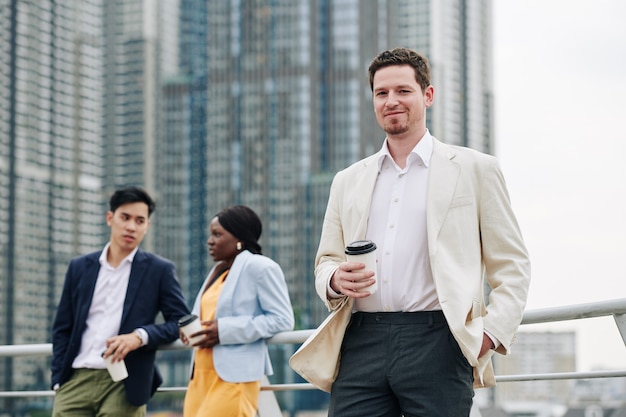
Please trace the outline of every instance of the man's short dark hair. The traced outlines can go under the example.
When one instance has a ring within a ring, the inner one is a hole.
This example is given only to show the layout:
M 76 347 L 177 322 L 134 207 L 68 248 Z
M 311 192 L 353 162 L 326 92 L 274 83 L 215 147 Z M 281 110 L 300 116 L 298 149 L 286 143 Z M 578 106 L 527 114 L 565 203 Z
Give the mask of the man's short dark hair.
M 120 188 L 114 192 L 109 201 L 110 212 L 114 212 L 118 208 L 124 204 L 142 202 L 148 206 L 148 217 L 155 211 L 155 203 L 148 193 L 140 187 L 130 186 L 128 187 Z
M 381 52 L 372 61 L 368 69 L 369 75 L 370 86 L 373 92 L 373 81 L 375 73 L 380 69 L 388 66 L 407 65 L 413 68 L 415 72 L 415 77 L 423 92 L 431 83 L 431 74 L 429 61 L 425 56 L 409 48 L 394 48 L 394 49 Z

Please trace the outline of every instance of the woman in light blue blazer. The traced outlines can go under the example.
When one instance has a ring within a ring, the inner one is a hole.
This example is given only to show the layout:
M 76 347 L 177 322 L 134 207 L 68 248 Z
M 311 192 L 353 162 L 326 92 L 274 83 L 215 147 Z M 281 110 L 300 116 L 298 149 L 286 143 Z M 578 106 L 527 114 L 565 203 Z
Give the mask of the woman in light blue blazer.
M 228 208 L 215 215 L 210 224 L 209 251 L 216 263 L 208 275 L 195 301 L 193 312 L 200 317 L 203 327 L 196 335 L 203 335 L 202 339 L 194 344 L 193 368 L 184 403 L 184 417 L 218 416 L 223 417 L 252 417 L 256 414 L 261 378 L 273 374 L 266 339 L 280 332 L 292 330 L 294 325 L 294 316 L 283 272 L 277 263 L 261 254 L 261 248 L 258 242 L 262 229 L 261 221 L 255 212 L 246 206 L 237 205 Z M 188 345 L 188 339 L 181 333 L 181 340 Z

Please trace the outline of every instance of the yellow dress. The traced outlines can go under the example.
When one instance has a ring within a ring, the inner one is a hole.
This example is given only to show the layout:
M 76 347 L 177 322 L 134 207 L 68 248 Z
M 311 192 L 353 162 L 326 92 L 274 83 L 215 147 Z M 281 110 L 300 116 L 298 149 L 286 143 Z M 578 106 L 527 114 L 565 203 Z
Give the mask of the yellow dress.
M 184 417 L 254 417 L 257 411 L 260 386 L 260 381 L 256 381 L 244 383 L 231 383 L 223 381 L 218 375 L 214 368 L 213 361 L 213 348 L 196 350 L 194 362 L 194 368 L 192 378 L 189 383 L 187 392 L 185 397 L 183 413 Z M 203 294 L 201 300 L 200 316 L 202 321 L 208 321 L 214 319 L 218 299 L 229 271 L 225 271 Z

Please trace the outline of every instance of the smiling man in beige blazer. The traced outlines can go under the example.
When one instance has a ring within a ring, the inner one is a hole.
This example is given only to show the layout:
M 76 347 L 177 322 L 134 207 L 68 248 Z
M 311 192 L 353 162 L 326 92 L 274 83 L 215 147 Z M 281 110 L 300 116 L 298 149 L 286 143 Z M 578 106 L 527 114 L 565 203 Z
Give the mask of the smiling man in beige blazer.
M 410 49 L 397 48 L 380 54 L 371 62 L 369 73 L 376 119 L 387 135 L 380 151 L 338 173 L 333 180 L 316 260 L 316 291 L 331 310 L 343 299 L 349 296 L 354 313 L 343 340 L 339 372 L 332 386 L 329 413 L 330 417 L 469 416 L 475 388 L 495 385 L 491 358 L 493 352 L 508 353 L 521 320 L 530 281 L 530 264 L 521 233 L 511 207 L 504 179 L 495 158 L 467 148 L 447 145 L 432 137 L 426 127 L 426 109 L 433 104 L 435 90 L 431 84 L 429 63 L 425 57 Z M 377 271 L 364 270 L 364 264 L 347 262 L 343 250 L 351 241 L 370 239 L 377 245 Z M 375 294 L 364 289 L 375 281 L 379 284 Z M 485 299 L 485 279 L 491 290 Z

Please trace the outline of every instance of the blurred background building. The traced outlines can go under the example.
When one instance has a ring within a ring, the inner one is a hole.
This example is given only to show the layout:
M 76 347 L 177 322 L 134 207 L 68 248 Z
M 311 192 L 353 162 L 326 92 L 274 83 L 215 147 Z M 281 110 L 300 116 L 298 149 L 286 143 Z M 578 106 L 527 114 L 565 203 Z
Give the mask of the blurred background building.
M 440 140 L 493 153 L 491 27 L 491 0 L 457 0 L 87 0 L 79 2 L 0 0 L 0 319 L 0 344 L 47 343 L 68 260 L 82 253 L 101 249 L 109 237 L 104 219 L 109 195 L 120 185 L 143 185 L 158 200 L 151 230 L 143 246 L 175 261 L 185 295 L 191 302 L 211 264 L 206 251 L 207 227 L 214 214 L 230 204 L 247 204 L 260 214 L 264 227 L 261 243 L 265 253 L 281 264 L 287 278 L 299 328 L 315 327 L 328 314 L 314 292 L 313 263 L 330 185 L 335 172 L 379 149 L 385 136 L 375 122 L 367 73 L 369 62 L 379 51 L 399 46 L 415 48 L 430 58 L 437 101 L 428 114 L 430 131 Z M 8 359 L 0 362 L 1 389 L 48 389 L 49 359 Z M 186 385 L 186 355 L 180 354 L 161 359 L 166 385 Z M 285 365 L 290 351 L 277 347 L 273 354 L 277 359 L 275 382 L 290 382 L 296 377 Z M 297 408 L 303 399 L 294 394 L 283 399 L 289 408 Z
M 494 355 L 494 368 L 499 375 L 521 375 L 544 374 L 572 372 L 576 372 L 576 334 L 572 332 L 536 332 L 522 331 L 517 334 L 511 355 L 504 356 L 500 355 Z M 562 404 L 564 399 L 571 398 L 572 390 L 575 384 L 575 380 L 539 380 L 541 381 L 509 382 L 499 384 L 496 389 L 490 389 L 494 396 L 493 400 L 494 404 L 519 403 Z

